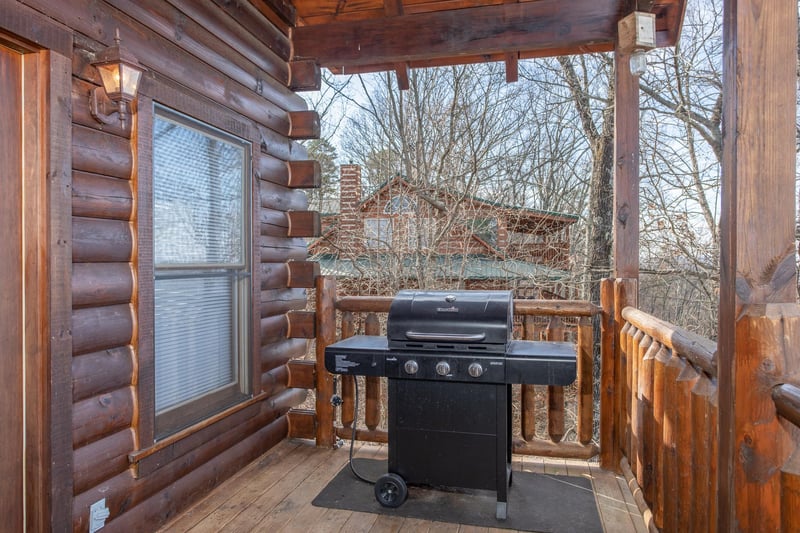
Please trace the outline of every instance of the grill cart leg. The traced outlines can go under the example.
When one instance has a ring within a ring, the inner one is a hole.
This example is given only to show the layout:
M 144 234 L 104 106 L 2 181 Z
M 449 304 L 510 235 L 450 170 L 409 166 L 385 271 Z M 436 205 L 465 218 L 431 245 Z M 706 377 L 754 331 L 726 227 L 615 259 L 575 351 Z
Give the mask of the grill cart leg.
M 496 421 L 497 425 L 496 434 L 496 482 L 497 502 L 496 519 L 505 520 L 507 516 L 508 489 L 511 483 L 511 407 L 510 403 L 511 385 L 502 384 L 496 386 Z
M 506 520 L 507 516 L 507 502 L 502 502 L 498 501 L 496 508 L 496 516 L 497 520 Z

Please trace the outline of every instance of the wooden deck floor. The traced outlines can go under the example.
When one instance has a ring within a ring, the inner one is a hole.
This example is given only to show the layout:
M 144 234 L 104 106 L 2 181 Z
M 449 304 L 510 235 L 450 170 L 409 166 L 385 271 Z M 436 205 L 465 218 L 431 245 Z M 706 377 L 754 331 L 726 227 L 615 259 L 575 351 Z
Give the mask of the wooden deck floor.
M 166 526 L 161 532 L 180 532 L 308 532 L 437 532 L 470 533 L 507 532 L 511 530 L 482 528 L 464 525 L 314 507 L 310 502 L 347 462 L 348 448 L 333 450 L 317 449 L 309 442 L 286 440 L 260 457 Z M 604 529 L 608 533 L 645 533 L 647 529 L 624 479 L 599 469 L 596 465 L 580 461 L 515 456 L 514 466 L 516 470 L 591 477 Z M 384 445 L 356 444 L 357 457 L 385 457 L 387 450 Z

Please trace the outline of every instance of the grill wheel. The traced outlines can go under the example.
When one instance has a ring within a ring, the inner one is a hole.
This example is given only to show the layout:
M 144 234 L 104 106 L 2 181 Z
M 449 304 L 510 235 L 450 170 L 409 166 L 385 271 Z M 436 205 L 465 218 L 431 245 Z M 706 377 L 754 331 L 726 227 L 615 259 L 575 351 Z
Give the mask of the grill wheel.
M 385 507 L 394 508 L 398 507 L 403 504 L 407 497 L 408 493 L 407 485 L 401 476 L 393 473 L 388 473 L 381 476 L 376 482 L 374 488 L 375 497 L 380 504 Z

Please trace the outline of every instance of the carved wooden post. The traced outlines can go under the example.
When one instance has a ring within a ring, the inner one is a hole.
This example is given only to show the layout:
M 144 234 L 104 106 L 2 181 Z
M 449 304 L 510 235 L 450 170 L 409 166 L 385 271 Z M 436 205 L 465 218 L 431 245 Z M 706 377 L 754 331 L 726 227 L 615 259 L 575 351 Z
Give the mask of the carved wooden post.
M 330 400 L 334 392 L 333 377 L 325 368 L 324 361 L 324 351 L 326 346 L 336 341 L 336 324 L 335 307 L 336 285 L 335 278 L 319 276 L 316 282 L 316 409 L 317 416 L 316 443 L 318 447 L 332 447 L 335 442 L 334 417 L 334 410 Z
M 717 357 L 719 393 L 718 531 L 779 531 L 781 526 L 780 469 L 795 447 L 780 424 L 770 394 L 772 385 L 800 366 L 800 313 L 796 304 L 795 241 L 795 130 L 797 3 L 793 0 L 726 0 L 724 5 L 723 162 L 722 185 L 719 338 Z

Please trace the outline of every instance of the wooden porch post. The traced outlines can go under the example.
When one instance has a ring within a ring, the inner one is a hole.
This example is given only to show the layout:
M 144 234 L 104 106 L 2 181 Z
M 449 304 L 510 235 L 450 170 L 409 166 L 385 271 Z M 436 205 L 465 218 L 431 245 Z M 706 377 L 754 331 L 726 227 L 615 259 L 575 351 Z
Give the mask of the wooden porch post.
M 335 309 L 336 287 L 336 281 L 334 277 L 318 276 L 316 280 L 316 397 L 315 404 L 317 421 L 316 434 L 316 445 L 320 447 L 330 447 L 334 446 L 336 439 L 334 427 L 334 411 L 331 401 L 334 390 L 333 376 L 325 369 L 324 360 L 324 348 L 336 340 L 336 313 Z
M 638 279 L 639 275 L 639 79 L 631 73 L 630 66 L 631 47 L 627 43 L 618 42 L 615 52 L 615 119 L 614 140 L 615 144 L 613 241 L 613 274 L 615 278 Z
M 605 281 L 601 292 L 604 314 L 604 328 L 613 328 L 615 332 L 610 336 L 606 333 L 601 348 L 605 353 L 602 358 L 601 409 L 601 460 L 603 467 L 619 471 L 626 431 L 626 406 L 629 402 L 625 385 L 626 362 L 619 343 L 620 330 L 624 322 L 621 316 L 623 307 L 637 305 L 639 263 L 639 80 L 630 71 L 631 43 L 618 41 L 615 50 L 614 182 L 613 252 L 613 278 Z
M 770 395 L 772 386 L 800 366 L 800 313 L 796 302 L 795 244 L 795 164 L 796 0 L 726 0 L 724 7 L 724 122 L 721 233 L 719 335 L 717 359 L 719 384 L 718 531 L 780 531 L 780 469 L 794 447 L 779 422 Z

